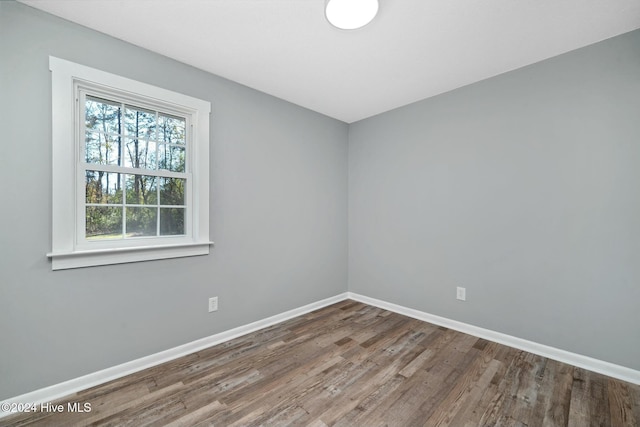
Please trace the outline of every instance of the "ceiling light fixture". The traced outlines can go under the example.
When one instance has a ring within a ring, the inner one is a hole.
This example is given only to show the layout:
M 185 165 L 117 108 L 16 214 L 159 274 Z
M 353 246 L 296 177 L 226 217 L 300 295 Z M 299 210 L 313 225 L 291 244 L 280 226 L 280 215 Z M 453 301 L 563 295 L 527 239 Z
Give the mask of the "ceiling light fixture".
M 349 30 L 360 28 L 371 22 L 378 12 L 378 0 L 328 0 L 326 4 L 325 14 L 328 21 L 334 26 L 340 29 Z

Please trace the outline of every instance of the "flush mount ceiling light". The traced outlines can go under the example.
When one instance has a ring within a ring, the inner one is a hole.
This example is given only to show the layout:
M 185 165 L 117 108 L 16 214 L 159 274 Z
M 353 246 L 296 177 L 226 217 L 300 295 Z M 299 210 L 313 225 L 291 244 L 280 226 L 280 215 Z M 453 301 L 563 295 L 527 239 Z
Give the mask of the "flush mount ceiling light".
M 371 22 L 378 12 L 378 0 L 328 0 L 326 4 L 325 14 L 328 21 L 337 28 L 348 30 L 360 28 Z

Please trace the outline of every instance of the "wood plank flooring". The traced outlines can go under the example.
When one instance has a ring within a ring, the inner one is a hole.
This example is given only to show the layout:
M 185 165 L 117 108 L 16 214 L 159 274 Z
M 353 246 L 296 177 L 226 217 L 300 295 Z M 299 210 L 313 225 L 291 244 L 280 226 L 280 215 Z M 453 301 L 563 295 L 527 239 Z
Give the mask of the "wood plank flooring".
M 58 402 L 66 409 L 61 413 L 41 412 L 17 415 L 0 420 L 0 424 L 14 426 L 137 426 L 156 425 L 179 426 L 419 426 L 640 426 L 640 387 L 535 355 L 356 302 L 347 300 L 225 343 L 78 393 Z M 91 412 L 70 413 L 68 403 L 91 404 Z

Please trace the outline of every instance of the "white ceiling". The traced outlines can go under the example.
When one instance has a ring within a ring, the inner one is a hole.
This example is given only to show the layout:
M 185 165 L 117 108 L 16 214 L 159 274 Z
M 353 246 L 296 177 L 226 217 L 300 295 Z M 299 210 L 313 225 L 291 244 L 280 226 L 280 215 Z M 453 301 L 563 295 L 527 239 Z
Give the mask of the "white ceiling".
M 358 30 L 344 31 L 332 27 L 324 17 L 324 0 L 19 0 L 26 4 L 294 103 L 349 123 L 630 31 L 640 27 L 640 0 L 381 0 L 378 16 L 371 24 Z

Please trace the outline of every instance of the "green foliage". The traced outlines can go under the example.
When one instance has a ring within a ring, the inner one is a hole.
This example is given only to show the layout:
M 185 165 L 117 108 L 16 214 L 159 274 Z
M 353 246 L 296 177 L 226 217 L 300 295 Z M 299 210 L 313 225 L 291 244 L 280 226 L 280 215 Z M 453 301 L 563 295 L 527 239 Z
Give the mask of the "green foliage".
M 88 206 L 86 209 L 86 239 L 122 237 L 122 207 L 118 207 Z
M 127 237 L 144 236 L 157 236 L 157 207 L 126 207 L 126 221 Z
M 160 235 L 180 235 L 185 233 L 184 214 L 186 209 L 182 208 L 160 208 Z

